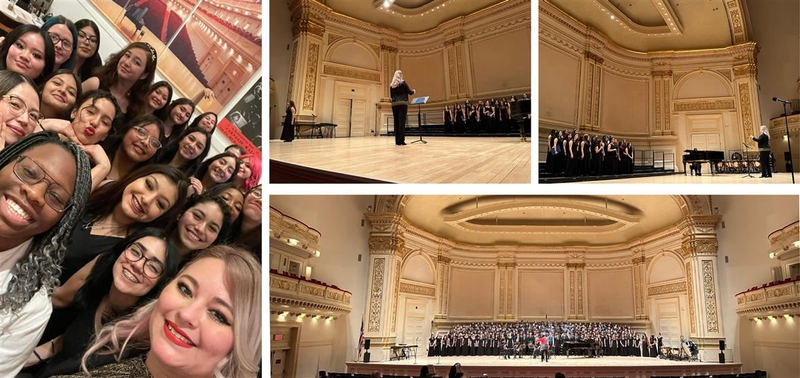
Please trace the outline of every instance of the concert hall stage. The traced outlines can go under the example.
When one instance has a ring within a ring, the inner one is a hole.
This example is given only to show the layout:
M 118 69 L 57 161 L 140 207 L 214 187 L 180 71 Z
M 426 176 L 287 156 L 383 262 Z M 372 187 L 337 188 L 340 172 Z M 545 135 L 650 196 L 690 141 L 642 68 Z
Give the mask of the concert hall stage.
M 393 137 L 365 137 L 310 139 L 297 139 L 290 143 L 279 141 L 270 141 L 270 183 L 360 183 L 364 182 L 381 183 L 531 183 L 531 142 L 520 142 L 520 138 L 425 137 L 426 144 L 413 142 L 419 138 L 408 134 L 405 146 L 395 146 Z
M 374 362 L 369 363 L 347 362 L 347 372 L 365 374 L 380 370 L 383 374 L 402 375 L 418 375 L 422 366 L 430 364 L 434 365 L 436 375 L 446 377 L 451 366 L 457 362 L 461 363 L 465 378 L 482 376 L 486 373 L 488 377 L 553 377 L 556 372 L 562 372 L 568 377 L 608 377 L 649 378 L 653 376 L 678 376 L 732 374 L 740 373 L 741 363 L 682 362 L 643 357 L 610 357 L 594 358 L 557 356 L 545 362 L 527 357 L 522 359 L 503 359 L 496 356 L 459 356 L 453 357 L 418 357 L 415 364 L 414 358 L 409 360 Z
M 702 177 L 685 175 L 681 172 L 672 175 L 654 176 L 649 177 L 631 178 L 608 180 L 574 182 L 577 184 L 627 184 L 631 183 L 640 184 L 759 184 L 792 184 L 791 173 L 773 173 L 773 177 L 769 179 L 758 178 L 759 174 L 753 174 L 754 178 L 743 178 L 741 174 L 720 174 L 714 175 L 703 173 Z M 800 183 L 800 173 L 795 172 L 795 180 Z

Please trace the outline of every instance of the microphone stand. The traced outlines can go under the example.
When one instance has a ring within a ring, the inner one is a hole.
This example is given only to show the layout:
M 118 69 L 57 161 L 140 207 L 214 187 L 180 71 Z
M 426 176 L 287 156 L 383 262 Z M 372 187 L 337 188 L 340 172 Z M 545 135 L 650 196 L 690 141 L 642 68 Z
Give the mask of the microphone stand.
M 416 366 L 417 362 L 417 353 L 415 349 L 414 355 L 415 359 L 414 363 Z M 418 345 L 419 345 L 419 337 L 416 337 L 415 340 L 415 344 Z M 418 349 L 417 347 L 416 349 Z
M 756 178 L 750 174 L 750 161 L 748 151 L 748 147 L 747 143 L 741 143 L 744 145 L 745 149 L 745 160 L 747 164 L 746 167 L 747 174 L 744 176 L 742 176 L 742 178 L 746 178 L 747 177 L 752 178 Z
M 789 133 L 788 114 L 786 107 L 787 103 L 782 101 L 784 112 L 785 124 L 789 153 L 789 161 L 791 168 L 790 170 L 792 179 L 792 183 L 795 184 L 794 167 L 792 156 L 791 141 Z

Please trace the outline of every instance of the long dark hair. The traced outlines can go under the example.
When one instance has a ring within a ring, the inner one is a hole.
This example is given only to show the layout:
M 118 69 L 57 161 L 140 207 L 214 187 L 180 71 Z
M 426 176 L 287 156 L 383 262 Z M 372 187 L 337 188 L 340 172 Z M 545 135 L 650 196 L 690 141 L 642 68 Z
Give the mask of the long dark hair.
M 85 80 L 93 76 L 93 71 L 103 65 L 102 59 L 99 54 L 100 42 L 100 35 L 99 29 L 95 22 L 89 19 L 82 19 L 74 23 L 76 30 L 79 31 L 88 26 L 92 28 L 97 39 L 96 49 L 93 55 L 89 58 L 85 60 L 78 71 L 78 75 L 81 80 Z M 74 63 L 72 67 L 74 68 Z
M 118 103 L 116 99 L 109 91 L 99 89 L 97 90 L 92 90 L 77 96 L 76 102 L 73 108 L 75 110 L 80 110 L 80 106 L 87 101 L 91 100 L 91 106 L 94 106 L 97 100 L 102 99 L 108 100 L 114 106 L 115 114 L 112 120 L 112 128 L 109 132 L 109 135 L 113 135 L 114 131 L 113 127 L 114 119 L 115 121 L 121 112 Z M 78 119 L 80 116 L 78 113 Z
M 215 130 L 216 130 L 217 124 L 219 120 L 218 114 L 214 112 L 205 112 L 196 117 L 189 125 L 190 129 L 192 127 L 199 127 L 200 122 L 205 116 L 210 115 L 214 115 L 215 119 L 215 121 L 214 126 L 210 132 L 212 136 Z
M 240 161 L 233 153 L 227 152 L 223 152 L 212 157 L 204 161 L 198 168 L 194 175 L 194 177 L 201 181 L 207 172 L 211 164 L 215 161 L 225 157 L 232 157 L 235 162 L 235 166 L 232 174 L 230 179 L 221 184 L 232 182 L 239 170 L 240 165 Z
M 159 140 L 164 133 L 164 129 L 163 125 L 159 119 L 152 115 L 142 115 L 124 124 L 119 130 L 115 130 L 114 134 L 106 139 L 102 146 L 112 164 L 118 150 L 125 136 L 133 127 L 153 124 L 157 125 L 159 132 Z M 135 169 L 157 161 L 160 151 L 157 151 L 151 158 L 134 166 Z
M 49 75 L 54 70 L 55 55 L 53 43 L 48 33 L 47 33 L 37 26 L 26 24 L 15 28 L 8 34 L 0 45 L 0 70 L 4 70 L 8 69 L 6 65 L 6 60 L 10 47 L 19 39 L 26 34 L 33 32 L 41 36 L 44 41 L 44 57 L 45 65 L 40 75 L 35 78 L 29 78 L 39 84 L 41 79 Z
M 80 309 L 85 309 L 98 302 L 107 295 L 114 281 L 113 272 L 113 267 L 115 263 L 129 245 L 140 239 L 152 236 L 166 242 L 165 258 L 163 263 L 164 269 L 155 286 L 145 295 L 140 298 L 138 304 L 151 299 L 155 299 L 163 288 L 178 271 L 179 257 L 175 245 L 164 230 L 152 227 L 148 227 L 134 233 L 118 242 L 107 252 L 100 254 L 83 286 L 76 292 L 73 303 Z
M 86 208 L 86 213 L 92 216 L 94 219 L 101 218 L 112 213 L 115 207 L 121 202 L 123 193 L 126 187 L 135 181 L 143 177 L 154 174 L 161 174 L 167 177 L 177 188 L 178 199 L 171 208 L 159 217 L 145 224 L 136 222 L 130 229 L 140 229 L 148 226 L 162 228 L 169 226 L 176 218 L 186 199 L 186 195 L 189 183 L 184 174 L 177 168 L 161 164 L 150 164 L 142 167 L 131 172 L 120 180 L 105 185 L 95 190 L 92 194 Z
M 194 195 L 187 200 L 180 212 L 180 216 L 184 216 L 189 209 L 199 204 L 210 202 L 217 204 L 223 213 L 223 221 L 216 239 L 211 245 L 221 244 L 227 241 L 232 230 L 231 228 L 232 224 L 230 208 L 224 200 L 216 196 L 212 196 L 206 193 L 198 195 Z M 178 222 L 174 222 L 169 229 L 169 234 L 171 235 L 177 231 Z
M 143 42 L 133 42 L 117 53 L 110 56 L 108 61 L 101 67 L 97 71 L 95 75 L 99 80 L 99 88 L 108 89 L 119 79 L 117 71 L 117 67 L 121 58 L 130 50 L 136 48 L 143 50 L 147 54 L 145 68 L 145 78 L 136 81 L 128 94 L 128 98 L 130 103 L 129 108 L 134 109 L 141 105 L 139 103 L 145 101 L 147 92 L 154 79 L 157 62 L 157 55 L 155 49 L 147 43 Z
M 68 151 L 76 160 L 76 179 L 70 206 L 64 211 L 59 222 L 48 230 L 34 237 L 26 255 L 19 259 L 11 270 L 11 276 L 6 292 L 0 295 L 0 314 L 7 311 L 15 312 L 24 307 L 41 288 L 45 288 L 46 294 L 51 295 L 54 288 L 59 285 L 58 279 L 61 269 L 60 265 L 65 253 L 65 242 L 69 239 L 72 230 L 81 217 L 87 202 L 91 185 L 90 164 L 87 155 L 74 143 L 62 141 L 56 132 L 38 132 L 27 136 L 8 146 L 0 152 L 0 169 L 13 162 L 24 152 L 35 146 L 47 144 L 56 144 Z
M 4 95 L 21 84 L 25 83 L 31 86 L 34 90 L 38 89 L 36 85 L 31 79 L 24 75 L 14 71 L 8 70 L 2 70 L 0 73 L 0 95 Z
M 202 163 L 210 150 L 211 144 L 211 135 L 201 128 L 192 126 L 188 128 L 177 138 L 171 141 L 165 146 L 162 149 L 157 160 L 158 164 L 169 164 L 179 151 L 179 145 L 181 141 L 192 133 L 199 132 L 207 137 L 204 149 L 199 156 L 183 164 L 179 169 L 184 172 L 187 176 L 192 176 Z
M 47 32 L 52 26 L 62 24 L 66 26 L 69 30 L 73 38 L 73 44 L 70 56 L 59 68 L 67 68 L 71 69 L 74 65 L 78 42 L 78 38 L 76 25 L 72 21 L 65 17 L 61 15 L 57 15 L 50 18 L 42 25 L 42 30 Z
M 174 108 L 181 105 L 190 105 L 192 109 L 191 113 L 193 113 L 195 108 L 193 101 L 187 98 L 178 98 L 165 107 L 166 111 L 163 117 L 159 117 L 161 121 L 165 123 L 169 121 L 171 117 L 171 113 Z M 170 142 L 178 138 L 178 136 L 182 134 L 187 125 L 190 121 L 190 116 L 184 123 L 180 124 L 175 124 L 172 129 L 169 137 L 166 137 L 162 132 L 161 142 Z
M 158 81 L 150 86 L 145 96 L 145 101 L 138 103 L 136 108 L 128 112 L 128 113 L 132 115 L 131 117 L 145 114 L 147 106 L 147 98 L 150 94 L 156 90 L 161 87 L 167 88 L 167 99 L 164 105 L 161 109 L 155 110 L 152 114 L 160 119 L 166 119 L 165 116 L 167 114 L 167 110 L 172 100 L 173 93 L 173 89 L 170 83 L 166 81 Z

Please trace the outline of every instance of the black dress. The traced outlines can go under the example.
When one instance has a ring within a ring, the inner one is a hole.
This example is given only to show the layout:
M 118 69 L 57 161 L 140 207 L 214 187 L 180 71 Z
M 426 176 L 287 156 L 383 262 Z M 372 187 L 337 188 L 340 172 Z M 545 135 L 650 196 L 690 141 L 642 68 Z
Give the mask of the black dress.
M 292 123 L 292 109 L 294 109 L 290 107 L 286 109 L 286 114 L 283 128 L 281 136 L 281 140 L 287 142 L 291 142 L 294 138 L 295 131 L 294 126 Z
M 452 127 L 452 122 L 449 109 L 444 111 L 445 132 L 445 133 L 449 133 L 448 134 L 453 132 Z
M 465 126 L 463 114 L 463 109 L 460 109 L 456 111 L 455 119 L 456 117 L 456 132 L 459 133 L 465 133 Z
M 61 283 L 64 283 L 74 274 L 98 255 L 109 250 L 118 242 L 123 239 L 117 237 L 101 235 L 90 235 L 91 229 L 90 225 L 94 216 L 86 215 L 74 227 L 66 247 L 65 255 L 62 264 L 62 271 L 59 278 Z

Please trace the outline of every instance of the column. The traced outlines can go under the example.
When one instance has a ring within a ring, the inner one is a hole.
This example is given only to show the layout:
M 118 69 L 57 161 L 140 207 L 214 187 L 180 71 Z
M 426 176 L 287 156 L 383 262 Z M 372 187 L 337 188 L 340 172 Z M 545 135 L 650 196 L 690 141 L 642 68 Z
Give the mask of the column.
M 447 318 L 448 314 L 449 285 L 450 277 L 450 266 L 452 259 L 450 256 L 450 246 L 442 246 L 439 247 L 437 259 L 436 272 L 436 283 L 437 307 L 435 319 L 442 319 Z
M 733 70 L 734 74 L 733 87 L 739 110 L 740 118 L 739 122 L 741 126 L 739 135 L 742 142 L 746 143 L 752 148 L 757 150 L 757 143 L 752 141 L 752 137 L 759 134 L 759 127 L 761 124 L 758 88 L 756 78 L 757 72 L 756 59 L 757 47 L 751 42 L 734 47 L 734 55 L 738 60 L 734 65 Z
M 586 298 L 585 294 L 586 290 L 584 276 L 585 278 L 585 262 L 582 261 L 582 255 L 580 261 L 571 261 L 566 263 L 568 281 L 569 307 L 567 317 L 568 320 L 585 320 L 586 318 L 585 312 L 586 304 Z
M 294 22 L 292 28 L 293 37 L 292 44 L 292 54 L 287 98 L 294 101 L 298 112 L 298 117 L 302 116 L 309 117 L 315 113 L 315 109 L 319 79 L 319 69 L 321 62 L 325 27 L 321 9 L 322 5 L 314 1 L 308 0 L 296 0 L 291 4 L 290 8 Z
M 653 134 L 658 136 L 669 135 L 674 135 L 670 122 L 671 118 L 671 89 L 673 72 L 669 70 L 652 71 L 654 87 L 654 109 L 655 116 Z
M 634 289 L 634 318 L 638 320 L 648 319 L 648 314 L 646 308 L 646 284 L 645 280 L 646 272 L 646 259 L 644 253 L 644 248 L 640 247 L 636 247 L 633 251 L 633 256 L 631 261 L 632 265 Z
M 499 319 L 514 319 L 515 317 L 513 295 L 515 286 L 515 277 L 514 273 L 516 269 L 516 262 L 513 260 L 503 259 L 497 262 L 497 272 L 500 280 L 499 291 L 497 292 L 499 307 L 497 317 Z
M 682 253 L 686 267 L 690 322 L 690 335 L 694 342 L 701 348 L 701 360 L 716 360 L 719 352 L 719 340 L 725 339 L 719 296 L 719 284 L 717 262 L 718 241 L 715 232 L 715 227 L 720 218 L 716 215 L 697 215 L 688 217 L 682 225 Z

